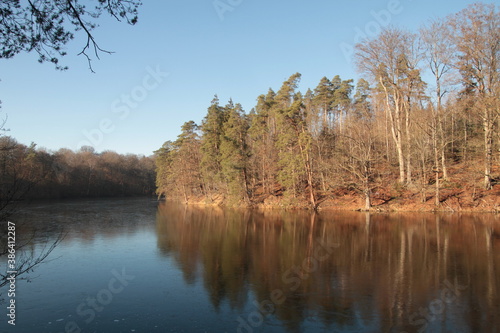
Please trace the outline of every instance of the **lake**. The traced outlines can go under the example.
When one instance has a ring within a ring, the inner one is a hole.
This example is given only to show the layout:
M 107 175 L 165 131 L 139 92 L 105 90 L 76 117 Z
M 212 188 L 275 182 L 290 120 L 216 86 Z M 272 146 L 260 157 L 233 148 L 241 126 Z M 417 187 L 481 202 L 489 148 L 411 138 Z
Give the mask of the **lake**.
M 492 214 L 371 214 L 352 212 L 297 212 L 273 210 L 241 210 L 192 206 L 140 199 L 33 202 L 10 220 L 16 224 L 17 243 L 29 238 L 32 242 L 24 247 L 25 253 L 40 253 L 63 232 L 66 236 L 45 261 L 16 284 L 16 326 L 7 325 L 7 288 L 1 288 L 1 332 L 280 332 L 500 332 L 500 216 Z M 1 269 L 5 272 L 6 260 L 5 256 L 0 258 Z

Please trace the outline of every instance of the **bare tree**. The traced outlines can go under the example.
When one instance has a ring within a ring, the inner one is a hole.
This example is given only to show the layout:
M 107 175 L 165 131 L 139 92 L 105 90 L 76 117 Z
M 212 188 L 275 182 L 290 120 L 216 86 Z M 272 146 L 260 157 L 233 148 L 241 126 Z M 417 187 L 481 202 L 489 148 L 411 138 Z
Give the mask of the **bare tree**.
M 33 243 L 37 234 L 35 230 L 28 239 L 19 241 L 22 243 L 16 244 L 15 250 L 16 252 L 15 268 L 0 272 L 0 288 L 10 283 L 13 277 L 16 280 L 23 280 L 21 279 L 29 280 L 28 274 L 33 272 L 36 267 L 45 262 L 48 257 L 64 238 L 65 234 L 61 231 L 53 241 L 47 241 L 40 251 L 36 252 L 33 246 Z M 8 255 L 10 247 L 8 247 L 7 239 L 7 235 L 0 237 L 0 257 Z M 7 229 L 6 223 L 0 223 L 3 230 Z M 5 271 L 13 271 L 16 273 L 8 273 Z
M 500 14 L 496 6 L 492 4 L 477 3 L 470 6 L 449 18 L 449 23 L 453 30 L 454 39 L 458 52 L 458 60 L 456 64 L 461 73 L 465 89 L 475 97 L 474 107 L 481 116 L 484 134 L 484 187 L 491 190 L 492 178 L 491 172 L 493 155 L 493 139 L 500 113 L 499 99 L 500 95 Z
M 411 113 L 414 103 L 421 95 L 423 83 L 420 77 L 420 72 L 417 66 L 419 57 L 416 47 L 416 35 L 396 28 L 387 28 L 381 32 L 377 38 L 364 41 L 356 45 L 356 61 L 359 71 L 367 75 L 378 93 L 382 95 L 385 101 L 385 109 L 390 122 L 392 137 L 394 141 L 398 157 L 399 173 L 399 183 L 411 183 L 412 172 L 411 163 Z
M 4 221 L 16 211 L 17 205 L 35 185 L 41 179 L 36 171 L 34 152 L 34 144 L 29 147 L 18 144 L 17 141 L 7 136 L 0 136 L 0 221 Z
M 446 136 L 444 129 L 444 119 L 445 117 L 443 105 L 443 100 L 448 93 L 455 82 L 456 77 L 454 67 L 456 60 L 456 48 L 453 42 L 453 34 L 450 26 L 446 21 L 436 20 L 431 22 L 420 30 L 420 37 L 425 51 L 425 57 L 429 69 L 434 77 L 434 83 L 435 85 L 433 94 L 435 99 L 433 105 L 435 113 L 435 128 L 438 133 L 435 133 L 437 146 L 435 154 L 439 157 L 444 180 L 448 180 L 448 172 L 447 172 L 445 151 L 449 141 Z M 436 160 L 435 168 L 439 169 L 439 162 Z
M 446 21 L 440 20 L 435 20 L 424 26 L 420 30 L 420 37 L 424 51 L 425 59 L 427 63 L 427 68 L 433 75 L 435 85 L 430 93 L 432 110 L 432 122 L 428 123 L 429 135 L 432 139 L 432 144 L 434 163 L 433 169 L 435 177 L 435 204 L 437 207 L 440 203 L 440 171 L 442 171 L 444 181 L 448 179 L 448 174 L 446 162 L 446 147 L 450 142 L 446 136 L 444 123 L 446 117 L 443 106 L 444 97 L 449 93 L 455 78 L 454 64 L 456 61 L 456 49 L 453 43 L 451 26 Z
M 357 178 L 361 184 L 360 189 L 363 194 L 365 203 L 364 210 L 370 210 L 372 204 L 371 195 L 374 184 L 375 168 L 378 154 L 376 137 L 373 128 L 373 123 L 367 119 L 358 119 L 355 121 L 351 121 L 346 124 L 345 133 L 341 135 L 342 142 L 339 145 L 339 153 L 337 161 L 340 168 Z

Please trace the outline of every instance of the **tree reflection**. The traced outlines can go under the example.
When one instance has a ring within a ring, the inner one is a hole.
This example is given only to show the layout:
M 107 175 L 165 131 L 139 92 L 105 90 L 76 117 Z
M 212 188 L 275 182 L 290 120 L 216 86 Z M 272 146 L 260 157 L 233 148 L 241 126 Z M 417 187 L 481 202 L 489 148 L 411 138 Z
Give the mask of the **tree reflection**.
M 273 211 L 233 210 L 217 208 L 194 207 L 165 203 L 159 206 L 157 221 L 158 246 L 162 253 L 174 257 L 189 284 L 201 278 L 213 305 L 218 310 L 225 301 L 232 308 L 242 312 L 255 301 L 254 311 L 259 311 L 258 304 L 268 304 L 273 298 L 273 292 L 281 291 L 283 303 L 276 304 L 272 316 L 280 321 L 290 332 L 299 331 L 306 325 L 317 325 L 327 330 L 398 331 L 415 332 L 422 328 L 438 331 L 453 327 L 474 331 L 494 330 L 500 328 L 500 310 L 498 267 L 500 260 L 500 226 L 495 215 L 459 215 L 407 214 L 321 213 Z M 319 253 L 328 255 L 322 260 L 318 260 Z

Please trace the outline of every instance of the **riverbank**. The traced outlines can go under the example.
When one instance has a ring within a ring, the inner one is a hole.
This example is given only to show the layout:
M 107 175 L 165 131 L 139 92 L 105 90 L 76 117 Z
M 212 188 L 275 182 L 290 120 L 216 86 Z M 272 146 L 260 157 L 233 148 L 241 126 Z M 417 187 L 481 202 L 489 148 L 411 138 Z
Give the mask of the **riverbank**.
M 401 211 L 420 212 L 500 212 L 500 184 L 494 184 L 491 190 L 483 190 L 481 176 L 478 172 L 476 177 L 470 177 L 479 166 L 464 163 L 449 167 L 449 181 L 440 180 L 439 205 L 436 205 L 435 194 L 435 184 L 430 180 L 424 187 L 417 183 L 407 186 L 401 186 L 397 184 L 397 180 L 394 175 L 388 175 L 379 181 L 372 191 L 371 199 L 372 205 L 370 211 L 379 212 L 397 212 Z M 195 205 L 222 206 L 245 208 L 282 209 L 312 209 L 306 190 L 303 191 L 303 195 L 293 199 L 285 198 L 278 187 L 273 195 L 256 191 L 248 202 L 232 202 L 221 194 L 210 197 L 189 197 L 185 200 L 175 200 Z M 364 210 L 365 204 L 364 194 L 354 188 L 347 186 L 340 186 L 328 192 L 320 192 L 316 193 L 317 210 L 332 210 L 355 211 Z M 496 165 L 493 169 L 495 173 L 500 173 L 500 169 Z
M 484 189 L 482 177 L 478 165 L 468 165 L 464 163 L 451 166 L 448 171 L 449 175 L 448 180 L 439 179 L 439 189 L 438 200 L 436 200 L 436 188 L 434 179 L 428 179 L 433 175 L 429 173 L 425 186 L 416 181 L 409 185 L 400 185 L 397 180 L 397 175 L 387 173 L 373 184 L 371 194 L 371 207 L 369 211 L 378 212 L 500 212 L 500 167 L 495 165 L 492 169 L 494 173 L 492 188 L 488 190 Z M 210 196 L 196 195 L 175 198 L 171 197 L 167 199 L 191 205 L 231 207 L 236 208 L 278 209 L 297 210 L 340 211 L 365 211 L 365 194 L 352 182 L 344 182 L 348 185 L 340 185 L 327 191 L 320 191 L 315 188 L 315 208 L 311 203 L 308 189 L 305 185 L 298 195 L 294 198 L 286 196 L 284 190 L 277 183 L 271 194 L 264 192 L 262 187 L 256 186 L 252 194 L 248 200 L 236 201 L 222 193 L 217 193 Z
M 467 189 L 451 189 L 442 191 L 440 203 L 436 206 L 434 195 L 409 191 L 398 197 L 388 195 L 382 191 L 373 194 L 371 211 L 376 212 L 494 212 L 500 212 L 500 186 L 496 186 L 488 191 L 476 188 L 471 190 Z M 312 209 L 310 203 L 304 198 L 289 200 L 279 196 L 267 195 L 254 199 L 249 202 L 228 203 L 223 196 L 216 196 L 212 198 L 202 197 L 190 197 L 186 203 L 190 205 L 217 206 L 222 206 L 244 208 L 275 209 Z M 354 191 L 347 191 L 342 195 L 329 195 L 318 199 L 317 210 L 334 211 L 359 211 L 364 210 L 364 198 Z
M 417 192 L 409 190 L 405 191 L 399 196 L 389 195 L 383 191 L 373 193 L 371 211 L 384 212 L 395 212 L 399 211 L 420 212 L 500 212 L 500 186 L 496 186 L 491 190 L 487 191 L 479 188 L 453 188 L 441 190 L 440 195 L 439 205 L 436 205 L 434 194 L 423 192 Z M 319 210 L 361 210 L 364 206 L 364 199 L 354 193 L 350 193 L 343 196 L 328 198 L 319 205 Z

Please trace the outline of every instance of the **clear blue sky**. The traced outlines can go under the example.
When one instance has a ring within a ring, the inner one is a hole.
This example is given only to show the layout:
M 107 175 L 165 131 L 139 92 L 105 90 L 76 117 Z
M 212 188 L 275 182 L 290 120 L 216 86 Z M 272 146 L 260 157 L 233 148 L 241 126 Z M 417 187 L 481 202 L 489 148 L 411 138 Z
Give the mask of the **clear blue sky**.
M 256 97 L 271 88 L 277 90 L 283 81 L 296 71 L 302 74 L 301 91 L 315 87 L 323 75 L 331 78 L 338 74 L 344 79 L 359 78 L 347 54 L 359 31 L 370 35 L 382 25 L 391 24 L 414 30 L 429 19 L 443 17 L 464 8 L 474 1 L 388 0 L 360 0 L 352 1 L 308 0 L 269 1 L 259 0 L 184 0 L 180 1 L 145 1 L 140 10 L 139 23 L 135 26 L 117 23 L 110 19 L 103 19 L 95 35 L 101 47 L 116 52 L 112 55 L 102 54 L 100 59 L 93 62 L 95 74 L 90 72 L 85 58 L 77 55 L 85 41 L 81 34 L 67 47 L 68 54 L 62 61 L 71 68 L 64 72 L 55 71 L 51 64 L 38 64 L 36 54 L 22 54 L 12 59 L 0 61 L 0 98 L 2 102 L 1 116 L 8 116 L 6 127 L 10 129 L 9 134 L 25 145 L 34 142 L 50 151 L 64 147 L 76 150 L 83 144 L 93 145 L 97 151 L 112 150 L 119 152 L 149 155 L 167 140 L 175 140 L 183 123 L 191 119 L 200 124 L 214 95 L 218 94 L 222 105 L 230 98 L 242 105 L 248 113 L 255 105 Z M 215 4 L 220 4 L 218 13 Z

